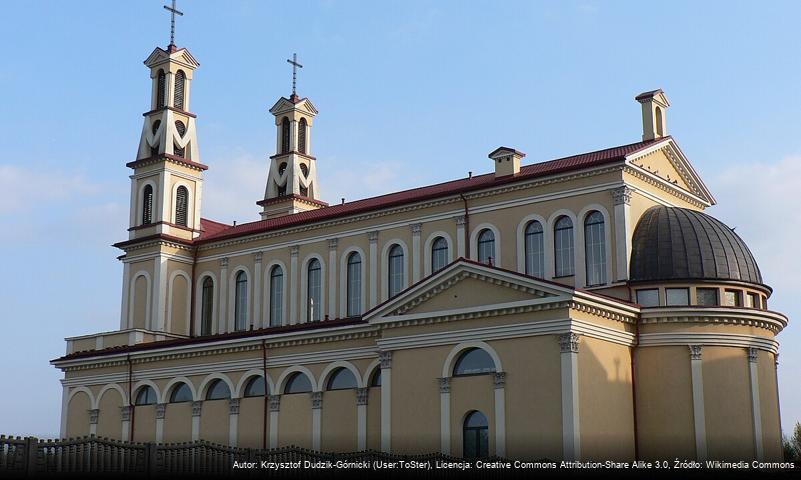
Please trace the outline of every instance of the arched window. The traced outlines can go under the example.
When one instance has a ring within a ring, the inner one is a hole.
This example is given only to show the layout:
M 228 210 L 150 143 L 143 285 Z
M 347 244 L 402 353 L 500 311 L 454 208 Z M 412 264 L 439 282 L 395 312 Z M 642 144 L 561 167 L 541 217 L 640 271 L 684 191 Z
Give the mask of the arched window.
M 281 129 L 281 153 L 286 153 L 290 151 L 290 120 L 285 116 L 282 120 Z
M 376 367 L 375 372 L 372 376 L 369 386 L 372 387 L 380 387 L 381 385 L 381 369 Z
M 307 286 L 307 321 L 317 321 L 321 320 L 322 279 L 321 274 L 321 265 L 318 259 L 313 259 L 308 263 Z
M 152 125 L 151 130 L 153 136 L 155 137 L 161 124 L 161 120 L 155 120 Z M 154 146 L 150 147 L 151 155 L 152 156 L 158 156 L 159 145 L 157 142 L 156 146 Z
M 244 390 L 244 397 L 261 397 L 265 395 L 265 382 L 263 377 L 259 376 L 255 376 L 248 381 Z
M 295 372 L 290 376 L 285 385 L 283 394 L 306 393 L 311 392 L 312 388 L 310 380 L 307 375 L 301 372 Z
M 179 120 L 175 122 L 176 131 L 182 139 L 186 132 L 186 125 L 181 121 Z M 180 146 L 177 142 L 174 142 L 173 151 L 174 155 L 181 157 L 185 157 L 185 148 Z
M 174 387 L 170 396 L 170 403 L 190 402 L 194 400 L 190 389 L 186 383 L 180 383 Z
M 203 281 L 202 285 L 201 300 L 201 335 L 210 335 L 212 332 L 213 308 L 213 303 L 214 287 L 212 278 L 207 276 Z
M 298 151 L 301 153 L 307 153 L 306 136 L 307 138 L 307 122 L 305 118 L 301 118 L 299 123 L 298 140 Z
M 571 219 L 566 216 L 561 216 L 557 221 L 554 228 L 554 247 L 555 277 L 569 276 L 574 274 L 574 256 L 573 233 L 573 225 Z
M 182 226 L 187 226 L 188 222 L 188 189 L 182 185 L 176 189 L 175 216 L 175 224 Z
M 358 387 L 356 379 L 353 373 L 348 368 L 341 367 L 331 374 L 327 382 L 326 390 L 336 390 L 353 389 Z
M 175 77 L 174 100 L 173 99 L 174 108 L 184 110 L 184 94 L 185 80 L 186 76 L 182 69 L 176 73 Z
M 526 226 L 524 243 L 525 247 L 525 273 L 537 277 L 544 277 L 544 234 L 542 224 L 536 220 L 531 222 Z
M 238 331 L 242 331 L 246 329 L 247 319 L 247 275 L 245 271 L 241 271 L 236 275 L 235 286 L 235 299 L 234 308 L 235 330 Z
M 362 288 L 361 267 L 362 263 L 360 254 L 357 252 L 352 252 L 347 258 L 347 304 L 347 316 L 350 317 L 356 316 L 361 314 L 361 292 Z
M 479 235 L 478 240 L 478 261 L 482 263 L 497 263 L 495 252 L 495 236 L 493 231 L 489 229 L 483 229 Z
M 446 266 L 448 261 L 448 245 L 446 239 L 442 237 L 438 237 L 432 242 L 431 251 L 431 272 L 433 273 L 438 271 Z
M 300 169 L 302 173 L 302 177 L 305 182 L 307 180 L 309 171 L 307 166 L 304 164 L 300 164 Z M 302 181 L 300 184 L 300 195 L 303 196 L 308 196 L 308 187 L 303 185 Z
M 488 445 L 489 435 L 487 418 L 479 411 L 472 411 L 466 416 L 463 427 L 463 457 L 467 459 L 480 458 L 485 458 L 489 456 Z
M 270 270 L 270 286 L 269 295 L 270 307 L 269 318 L 270 326 L 280 326 L 283 322 L 282 316 L 283 312 L 283 271 L 281 267 L 276 265 Z
M 404 265 L 404 255 L 401 245 L 394 244 L 389 251 L 388 264 L 388 295 L 390 299 L 395 296 L 403 289 L 404 281 L 404 273 L 403 269 Z
M 655 109 L 656 131 L 657 135 L 661 136 L 660 137 L 664 135 L 663 130 L 663 114 L 661 108 L 657 106 Z
M 208 387 L 206 393 L 205 400 L 213 400 L 226 399 L 231 398 L 231 394 L 230 389 L 224 381 L 218 379 L 212 381 Z
M 480 348 L 470 348 L 461 353 L 454 366 L 453 371 L 453 376 L 457 376 L 481 374 L 495 372 L 495 364 L 491 356 L 484 350 Z
M 164 70 L 159 70 L 157 77 L 156 107 L 156 108 L 160 108 L 165 106 L 166 85 L 166 76 Z
M 151 185 L 146 185 L 143 190 L 142 209 L 142 225 L 152 224 L 153 196 L 153 189 Z
M 135 405 L 138 406 L 152 405 L 157 403 L 157 399 L 155 390 L 150 386 L 145 385 L 139 389 L 135 398 Z
M 587 286 L 606 284 L 606 253 L 604 216 L 598 211 L 593 211 L 586 216 L 584 227 L 586 274 Z

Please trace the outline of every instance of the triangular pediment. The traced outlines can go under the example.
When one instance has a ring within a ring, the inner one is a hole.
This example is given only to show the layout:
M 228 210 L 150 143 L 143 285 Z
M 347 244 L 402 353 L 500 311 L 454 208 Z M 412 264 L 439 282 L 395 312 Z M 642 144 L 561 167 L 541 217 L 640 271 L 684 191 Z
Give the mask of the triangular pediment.
M 282 97 L 268 110 L 274 115 L 280 115 L 297 109 L 302 112 L 313 116 L 317 114 L 317 110 L 308 98 L 300 99 L 297 103 L 293 103 L 291 100 L 284 97 Z
M 524 275 L 499 269 L 460 258 L 444 269 L 419 282 L 392 299 L 379 305 L 366 314 L 363 318 L 369 321 L 392 321 L 399 318 L 437 316 L 448 315 L 454 312 L 482 310 L 481 311 L 501 310 L 531 305 L 546 304 L 571 300 L 573 293 L 572 289 Z
M 715 199 L 687 158 L 675 142 L 672 137 L 668 137 L 661 141 L 656 143 L 651 147 L 629 155 L 626 159 L 627 164 L 667 186 L 678 189 L 693 196 L 708 206 L 715 205 Z
M 187 49 L 183 48 L 175 50 L 171 53 L 157 46 L 144 62 L 146 66 L 153 68 L 157 66 L 171 61 L 191 69 L 197 68 L 200 65 Z

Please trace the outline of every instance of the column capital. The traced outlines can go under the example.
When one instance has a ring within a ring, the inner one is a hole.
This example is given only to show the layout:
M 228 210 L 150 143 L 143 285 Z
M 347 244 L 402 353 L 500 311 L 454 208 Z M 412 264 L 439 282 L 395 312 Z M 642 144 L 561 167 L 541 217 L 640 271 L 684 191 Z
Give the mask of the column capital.
M 201 414 L 203 401 L 193 401 L 192 404 L 192 416 L 195 417 L 199 417 Z
M 387 369 L 391 368 L 392 360 L 392 351 L 381 351 L 379 353 L 380 367 L 383 369 Z
M 98 422 L 99 414 L 99 409 L 90 409 L 89 411 L 88 409 L 89 417 L 89 423 L 95 426 Z
M 411 234 L 419 236 L 421 234 L 422 228 L 422 223 L 415 223 L 410 225 Z
M 259 251 L 254 254 L 254 259 L 255 263 L 261 263 L 263 258 L 263 252 Z
M 570 332 L 566 334 L 559 335 L 558 339 L 561 353 L 579 353 L 579 343 L 580 337 L 576 333 Z
M 312 409 L 321 409 L 322 407 L 322 393 L 321 391 L 311 392 L 312 405 Z
M 778 368 L 779 364 L 779 353 L 775 353 L 774 356 L 774 364 L 775 368 Z
M 132 407 L 130 406 L 122 406 L 124 407 L 120 407 L 121 420 L 124 422 L 130 421 Z
M 700 345 L 688 345 L 690 352 L 690 356 L 691 360 L 696 361 L 700 361 L 702 357 L 702 346 Z
M 229 414 L 232 415 L 237 415 L 239 414 L 240 406 L 240 399 L 238 398 L 232 398 L 230 399 L 229 400 Z
M 223 257 L 225 258 L 221 258 L 219 263 L 221 268 L 227 268 L 229 263 L 229 258 L 227 257 Z
M 758 349 L 753 347 L 749 347 L 751 348 L 748 348 L 748 359 L 750 363 L 756 363 L 758 359 Z
M 369 388 L 356 388 L 357 405 L 367 405 L 368 401 Z
M 375 243 L 378 241 L 379 231 L 371 231 L 369 232 L 368 233 L 368 239 L 370 243 Z
M 494 388 L 497 389 L 501 389 L 505 388 L 505 378 L 506 372 L 495 372 L 494 377 Z
M 440 393 L 450 393 L 450 377 L 443 377 L 438 379 L 439 383 L 439 389 Z
M 295 245 L 290 247 L 290 256 L 294 258 L 297 258 L 299 253 L 299 246 Z
M 630 187 L 626 186 L 622 186 L 611 190 L 611 194 L 613 198 L 613 204 L 618 205 L 622 204 L 629 205 L 630 203 L 631 195 L 633 191 Z
M 338 238 L 333 238 L 328 240 L 328 246 L 329 250 L 336 250 L 338 245 Z
M 156 419 L 164 419 L 165 417 L 167 404 L 165 403 L 158 403 L 160 404 L 156 404 L 156 406 L 155 415 Z
M 457 226 L 464 226 L 466 223 L 466 218 L 464 215 L 460 215 L 455 217 L 454 218 L 456 222 Z
M 274 395 L 269 395 L 268 398 L 269 405 L 268 406 L 270 412 L 279 412 L 280 410 L 280 404 L 281 396 L 280 394 L 276 394 Z

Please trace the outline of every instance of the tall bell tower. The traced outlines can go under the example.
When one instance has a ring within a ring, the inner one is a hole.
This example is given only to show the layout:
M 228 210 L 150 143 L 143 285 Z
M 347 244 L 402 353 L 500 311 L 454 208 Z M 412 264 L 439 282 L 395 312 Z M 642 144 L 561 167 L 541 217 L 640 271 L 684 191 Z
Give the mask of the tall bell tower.
M 276 136 L 276 154 L 270 157 L 267 183 L 263 200 L 256 203 L 262 207 L 261 218 L 265 219 L 324 207 L 328 204 L 319 200 L 320 196 L 316 168 L 316 158 L 311 155 L 311 132 L 314 117 L 319 113 L 308 98 L 300 98 L 296 93 L 296 69 L 301 66 L 293 54 L 293 59 L 288 61 L 293 67 L 293 84 L 292 93 L 289 98 L 281 97 L 269 111 L 275 116 Z

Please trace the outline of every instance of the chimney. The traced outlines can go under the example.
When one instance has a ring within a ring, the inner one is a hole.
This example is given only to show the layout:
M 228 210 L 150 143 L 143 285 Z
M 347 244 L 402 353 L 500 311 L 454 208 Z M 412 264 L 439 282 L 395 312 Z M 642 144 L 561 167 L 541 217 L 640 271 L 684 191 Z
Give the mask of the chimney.
M 525 157 L 525 153 L 516 150 L 511 148 L 501 146 L 489 154 L 489 158 L 493 160 L 495 164 L 495 178 L 517 174 L 520 170 L 520 163 L 522 158 Z
M 661 138 L 667 135 L 666 120 L 666 116 L 665 111 L 670 105 L 664 93 L 661 89 L 651 91 L 642 93 L 634 98 L 642 105 L 643 133 L 642 137 L 643 141 Z

